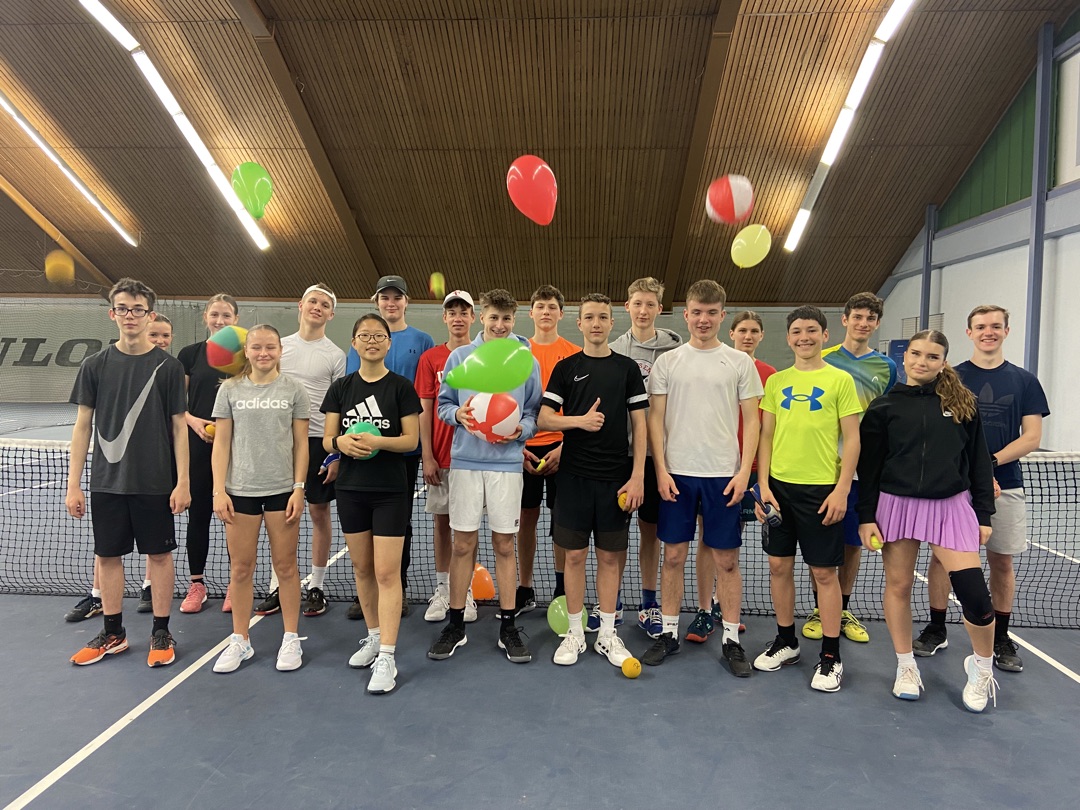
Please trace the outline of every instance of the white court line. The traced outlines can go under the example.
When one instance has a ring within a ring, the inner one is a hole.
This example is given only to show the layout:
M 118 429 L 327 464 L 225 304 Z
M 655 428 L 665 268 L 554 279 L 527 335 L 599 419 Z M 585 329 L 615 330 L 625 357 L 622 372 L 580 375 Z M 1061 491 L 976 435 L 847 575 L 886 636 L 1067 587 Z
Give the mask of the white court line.
M 50 481 L 28 487 L 12 490 L 0 493 L 0 497 L 16 494 L 40 488 L 62 484 L 62 481 Z
M 1031 545 L 1035 546 L 1057 556 L 1061 557 L 1075 564 L 1080 564 L 1080 559 L 1068 555 L 1062 552 L 1060 552 L 1052 548 L 1036 542 L 1031 541 Z
M 1018 645 L 1031 652 L 1041 659 L 1078 684 L 1080 684 L 1080 675 L 1059 662 L 1029 642 L 1025 641 L 1010 630 L 1009 635 Z M 924 583 L 928 583 L 927 578 L 916 570 L 915 576 Z M 950 602 L 960 605 L 954 594 L 950 592 L 949 597 Z
M 24 808 L 161 700 L 194 674 L 226 647 L 229 642 L 228 636 L 212 648 L 172 679 L 131 710 L 8 805 L 3 810 L 20 810 Z M 328 560 L 327 567 L 332 565 L 348 552 L 346 546 Z M 254 615 L 249 623 L 249 629 L 259 623 L 265 616 Z M 310 575 L 302 580 L 301 585 L 308 584 Z

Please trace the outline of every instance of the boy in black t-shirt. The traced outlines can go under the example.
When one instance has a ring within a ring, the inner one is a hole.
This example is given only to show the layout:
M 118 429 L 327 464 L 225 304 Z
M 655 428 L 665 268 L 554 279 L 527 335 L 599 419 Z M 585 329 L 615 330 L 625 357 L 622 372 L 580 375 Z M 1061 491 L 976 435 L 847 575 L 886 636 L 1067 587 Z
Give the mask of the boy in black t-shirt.
M 124 585 L 123 556 L 137 547 L 145 555 L 152 589 L 154 616 L 148 666 L 167 666 L 175 661 L 175 643 L 168 628 L 174 581 L 173 551 L 176 547 L 174 517 L 190 504 L 184 375 L 181 363 L 150 342 L 147 332 L 154 319 L 155 292 L 135 279 L 123 278 L 109 291 L 109 317 L 117 324 L 120 336 L 117 343 L 83 360 L 70 400 L 79 406 L 72 440 L 65 507 L 71 516 L 82 519 L 88 510 L 80 482 L 92 434 L 96 435 L 90 482 L 96 561 L 101 582 L 104 630 L 69 660 L 76 665 L 88 665 L 129 648 L 121 616 Z M 175 484 L 170 462 L 175 464 Z
M 613 352 L 607 343 L 613 324 L 610 298 L 598 293 L 583 297 L 577 324 L 584 337 L 584 350 L 556 363 L 543 397 L 538 423 L 539 428 L 564 432 L 561 466 L 556 474 L 560 495 L 554 510 L 554 543 L 566 551 L 565 583 L 569 630 L 553 657 L 554 664 L 573 665 L 586 647 L 582 618 L 589 539 L 593 535 L 596 548 L 600 627 L 594 650 L 619 667 L 630 655 L 615 631 L 616 606 L 628 545 L 630 514 L 643 502 L 646 453 L 646 410 L 648 399 L 637 363 L 627 357 Z M 628 458 L 627 414 L 633 430 L 633 456 Z

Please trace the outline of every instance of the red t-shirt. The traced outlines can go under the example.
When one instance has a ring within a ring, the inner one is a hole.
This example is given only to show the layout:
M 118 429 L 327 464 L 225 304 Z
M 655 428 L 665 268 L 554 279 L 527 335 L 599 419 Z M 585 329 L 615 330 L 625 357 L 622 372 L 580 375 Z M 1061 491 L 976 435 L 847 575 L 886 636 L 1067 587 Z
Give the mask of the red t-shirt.
M 451 446 L 455 429 L 441 420 L 437 414 L 437 400 L 443 376 L 443 370 L 451 352 L 445 342 L 427 350 L 419 358 L 414 386 L 419 397 L 423 400 L 433 400 L 431 406 L 433 419 L 432 430 L 432 454 L 440 468 L 449 469 L 451 460 Z
M 754 362 L 763 387 L 768 378 L 777 371 L 774 367 L 759 360 L 755 359 Z M 740 411 L 738 434 L 738 439 L 740 451 L 740 456 L 742 451 L 742 436 L 743 438 L 741 413 Z M 756 457 L 753 463 L 752 470 L 756 470 L 757 466 Z M 762 412 L 759 406 L 759 424 L 761 418 Z

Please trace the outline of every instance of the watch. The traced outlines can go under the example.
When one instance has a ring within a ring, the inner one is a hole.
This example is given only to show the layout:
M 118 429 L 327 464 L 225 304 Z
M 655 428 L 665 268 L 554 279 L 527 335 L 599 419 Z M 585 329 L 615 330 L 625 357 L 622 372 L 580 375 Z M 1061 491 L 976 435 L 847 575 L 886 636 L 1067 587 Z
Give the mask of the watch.
M 332 440 L 332 446 L 335 451 L 339 451 L 338 444 L 338 436 L 335 436 Z
M 993 468 L 997 468 L 999 466 L 999 462 L 996 456 L 992 454 L 991 456 L 992 466 Z

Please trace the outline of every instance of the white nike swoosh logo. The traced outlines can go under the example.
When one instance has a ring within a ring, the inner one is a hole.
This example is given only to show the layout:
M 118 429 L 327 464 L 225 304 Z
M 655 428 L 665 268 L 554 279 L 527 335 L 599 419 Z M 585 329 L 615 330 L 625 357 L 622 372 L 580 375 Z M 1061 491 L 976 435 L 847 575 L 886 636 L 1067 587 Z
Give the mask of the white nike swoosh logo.
M 107 461 L 112 464 L 118 463 L 126 453 L 128 444 L 134 432 L 135 426 L 152 389 L 159 369 L 167 362 L 163 361 L 154 371 L 144 386 L 139 396 L 133 404 L 126 417 L 120 432 L 114 440 L 107 440 L 99 434 L 98 445 Z
M 574 381 L 576 382 L 581 381 L 585 379 L 590 375 L 587 374 L 580 377 L 576 376 L 574 377 Z

